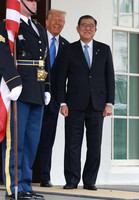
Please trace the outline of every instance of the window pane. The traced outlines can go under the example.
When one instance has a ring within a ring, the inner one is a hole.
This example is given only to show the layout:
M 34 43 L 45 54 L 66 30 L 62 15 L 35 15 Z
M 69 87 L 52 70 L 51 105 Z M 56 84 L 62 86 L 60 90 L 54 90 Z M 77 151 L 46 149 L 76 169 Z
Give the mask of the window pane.
M 117 26 L 118 24 L 118 1 L 117 0 L 113 0 L 113 25 Z
M 130 77 L 129 80 L 129 115 L 132 116 L 139 116 L 139 77 Z
M 139 35 L 135 34 L 130 34 L 130 73 L 139 73 Z
M 135 0 L 135 28 L 139 28 L 139 0 Z
M 139 120 L 137 119 L 130 119 L 129 122 L 129 159 L 139 159 Z
M 132 27 L 132 19 L 133 11 L 132 0 L 120 0 L 120 26 L 127 27 Z
M 114 111 L 114 115 L 120 115 L 124 116 L 122 115 L 126 116 L 127 114 L 127 76 L 117 75 L 116 74 L 115 81 L 116 86 L 115 91 L 115 100 Z
M 128 68 L 128 34 L 124 32 L 115 32 L 117 31 L 113 32 L 113 53 L 114 59 L 113 57 L 114 63 L 115 71 L 118 72 L 126 73 Z
M 127 159 L 127 120 L 125 119 L 115 119 L 114 122 L 114 159 Z

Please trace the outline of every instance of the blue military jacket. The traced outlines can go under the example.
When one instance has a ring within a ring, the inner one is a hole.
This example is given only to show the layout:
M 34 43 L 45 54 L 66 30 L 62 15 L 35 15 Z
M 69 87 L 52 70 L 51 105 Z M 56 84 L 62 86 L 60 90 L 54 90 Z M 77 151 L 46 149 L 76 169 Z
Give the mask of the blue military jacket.
M 7 84 L 10 90 L 15 87 L 22 84 L 23 88 L 22 92 L 18 100 L 24 102 L 28 103 L 41 104 L 39 105 L 44 104 L 44 92 L 46 91 L 50 91 L 49 70 L 47 66 L 45 66 L 45 69 L 48 73 L 47 77 L 45 81 L 37 81 L 37 67 L 30 65 L 24 64 L 26 65 L 19 65 L 17 69 L 16 69 L 13 58 L 10 51 L 8 40 L 7 32 L 5 29 L 5 22 L 3 21 L 4 22 L 0 22 L 0 73 L 2 77 L 4 77 L 5 81 Z M 22 52 L 24 51 L 23 46 L 21 42 L 17 36 L 16 45 L 16 54 L 17 60 L 43 60 L 46 47 L 46 40 L 45 31 L 42 26 L 34 21 L 35 25 L 38 29 L 39 35 L 30 27 L 23 21 L 21 19 L 20 24 L 19 33 L 23 35 L 24 40 L 27 51 L 28 49 L 29 55 Z

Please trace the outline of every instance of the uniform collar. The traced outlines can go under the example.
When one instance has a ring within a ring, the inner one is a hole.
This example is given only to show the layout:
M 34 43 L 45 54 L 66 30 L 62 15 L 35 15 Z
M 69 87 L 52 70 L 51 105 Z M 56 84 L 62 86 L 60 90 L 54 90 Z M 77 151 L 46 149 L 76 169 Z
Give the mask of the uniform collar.
M 31 19 L 31 17 L 27 18 L 27 17 L 21 14 L 20 17 L 24 22 L 28 24 L 28 19 L 32 20 Z

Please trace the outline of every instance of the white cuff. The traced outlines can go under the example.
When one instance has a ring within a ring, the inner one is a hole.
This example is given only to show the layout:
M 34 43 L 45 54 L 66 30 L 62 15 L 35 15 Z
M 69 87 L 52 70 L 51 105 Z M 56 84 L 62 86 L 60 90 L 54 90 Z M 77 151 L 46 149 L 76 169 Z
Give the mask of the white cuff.
M 112 103 L 111 103 L 106 103 L 106 105 L 111 106 L 112 109 L 113 105 Z
M 51 94 L 49 92 L 45 92 L 45 100 L 44 98 L 45 102 L 45 105 L 48 105 L 51 99 Z
M 68 105 L 66 103 L 61 103 L 60 106 Z

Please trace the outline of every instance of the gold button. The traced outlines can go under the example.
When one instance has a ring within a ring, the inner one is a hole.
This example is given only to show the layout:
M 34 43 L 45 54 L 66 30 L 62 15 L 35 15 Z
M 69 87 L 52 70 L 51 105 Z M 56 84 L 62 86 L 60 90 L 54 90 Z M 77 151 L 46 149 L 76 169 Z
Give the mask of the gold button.
M 40 49 L 40 52 L 42 52 L 42 49 Z
M 42 56 L 40 56 L 40 59 L 42 59 Z
M 39 43 L 42 43 L 40 40 Z

